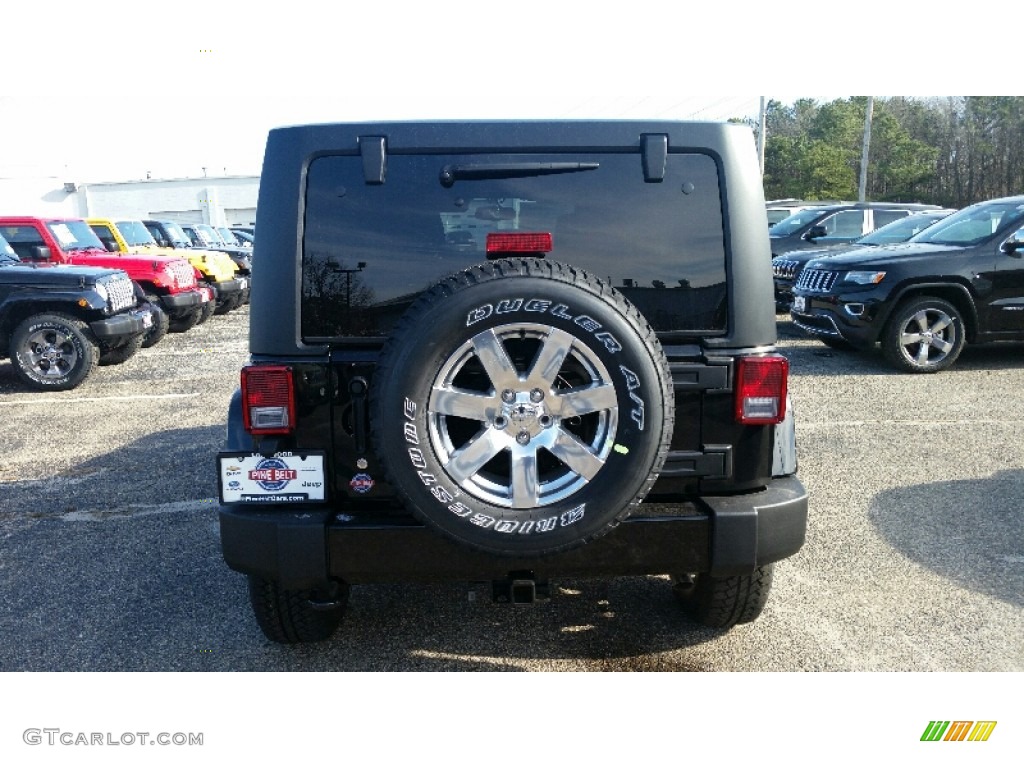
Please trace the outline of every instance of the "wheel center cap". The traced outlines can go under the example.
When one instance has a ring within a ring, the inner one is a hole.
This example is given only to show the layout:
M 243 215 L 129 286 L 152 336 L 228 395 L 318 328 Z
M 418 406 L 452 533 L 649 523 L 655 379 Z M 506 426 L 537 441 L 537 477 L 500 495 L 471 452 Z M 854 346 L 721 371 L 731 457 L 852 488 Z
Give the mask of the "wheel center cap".
M 551 423 L 551 419 L 543 402 L 535 402 L 531 400 L 530 393 L 517 393 L 513 402 L 507 402 L 503 404 L 502 411 L 507 421 L 506 431 L 521 438 L 525 435 L 531 438 L 536 437 Z

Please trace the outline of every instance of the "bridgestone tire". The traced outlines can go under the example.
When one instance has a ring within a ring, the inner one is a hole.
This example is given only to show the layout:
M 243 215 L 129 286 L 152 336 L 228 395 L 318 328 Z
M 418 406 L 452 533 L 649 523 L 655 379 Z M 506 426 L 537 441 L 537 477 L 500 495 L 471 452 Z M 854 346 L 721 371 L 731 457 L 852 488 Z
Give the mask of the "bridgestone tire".
M 933 373 L 950 367 L 960 355 L 965 343 L 965 329 L 959 310 L 949 302 L 935 297 L 923 297 L 910 301 L 896 308 L 882 333 L 881 345 L 884 356 L 893 365 L 902 371 L 914 373 Z
M 186 314 L 176 317 L 172 317 L 168 325 L 171 333 L 184 333 L 199 324 L 199 317 L 203 311 L 202 307 L 196 307 Z
M 35 389 L 45 391 L 60 391 L 73 389 L 81 384 L 95 369 L 100 355 L 97 341 L 85 322 L 73 317 L 57 313 L 36 315 L 26 319 L 15 328 L 10 339 L 9 355 L 17 375 L 24 383 Z
M 169 331 L 170 319 L 166 312 L 161 307 L 157 295 L 149 294 L 145 296 L 149 304 L 153 322 L 151 327 L 143 334 L 141 344 L 142 348 L 151 348 L 161 341 Z
M 309 590 L 282 590 L 277 583 L 249 575 L 248 582 L 250 600 L 258 625 L 267 638 L 275 642 L 289 644 L 327 640 L 333 635 L 342 620 L 348 600 L 349 586 L 338 582 L 322 593 Z
M 752 574 L 727 577 L 713 577 L 707 574 L 694 574 L 673 578 L 675 594 L 687 615 L 696 622 L 712 628 L 727 629 L 739 624 L 753 621 L 760 615 L 769 597 L 773 574 L 773 563 L 757 568 Z
M 135 356 L 142 347 L 144 334 L 136 334 L 127 341 L 117 347 L 107 348 L 101 347 L 101 353 L 98 362 L 100 366 L 120 365 Z
M 447 278 L 420 296 L 400 321 L 383 349 L 371 387 L 371 435 L 388 479 L 414 515 L 430 528 L 473 550 L 504 556 L 535 557 L 570 550 L 608 533 L 638 506 L 657 478 L 666 457 L 674 422 L 674 399 L 667 361 L 650 326 L 623 296 L 593 276 L 570 267 L 534 258 L 488 262 Z

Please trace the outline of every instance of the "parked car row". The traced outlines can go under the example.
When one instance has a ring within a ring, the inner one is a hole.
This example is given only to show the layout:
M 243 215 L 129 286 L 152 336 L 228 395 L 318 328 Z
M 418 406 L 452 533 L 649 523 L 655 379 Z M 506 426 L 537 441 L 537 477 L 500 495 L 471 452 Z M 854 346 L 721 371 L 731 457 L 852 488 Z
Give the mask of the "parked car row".
M 860 244 L 844 252 L 818 254 L 800 267 L 789 268 L 792 252 L 774 261 L 777 299 L 792 294 L 790 314 L 795 325 L 830 346 L 865 349 L 880 345 L 884 357 L 898 370 L 915 373 L 930 373 L 947 369 L 956 361 L 966 344 L 1024 340 L 1024 195 L 985 201 L 944 216 L 899 244 Z
M 186 247 L 183 234 L 180 248 L 159 246 L 149 227 L 174 229 L 172 223 L 97 218 L 83 219 L 2 216 L 0 220 L 0 357 L 9 357 L 20 380 L 36 390 L 59 391 L 80 386 L 97 365 L 115 365 L 130 359 L 140 349 L 155 346 L 168 332 L 186 332 L 212 315 L 232 311 L 248 301 L 250 277 L 224 252 Z

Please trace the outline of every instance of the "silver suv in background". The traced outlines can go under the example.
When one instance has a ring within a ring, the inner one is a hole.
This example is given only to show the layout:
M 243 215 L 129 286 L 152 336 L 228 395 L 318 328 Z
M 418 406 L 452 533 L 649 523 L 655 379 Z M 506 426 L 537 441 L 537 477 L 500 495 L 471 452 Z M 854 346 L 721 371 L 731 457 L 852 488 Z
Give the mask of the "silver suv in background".
M 793 214 L 770 228 L 769 232 L 772 258 L 790 251 L 818 248 L 830 245 L 852 242 L 880 227 L 916 212 L 933 211 L 942 206 L 916 203 L 847 203 L 842 204 L 816 205 Z

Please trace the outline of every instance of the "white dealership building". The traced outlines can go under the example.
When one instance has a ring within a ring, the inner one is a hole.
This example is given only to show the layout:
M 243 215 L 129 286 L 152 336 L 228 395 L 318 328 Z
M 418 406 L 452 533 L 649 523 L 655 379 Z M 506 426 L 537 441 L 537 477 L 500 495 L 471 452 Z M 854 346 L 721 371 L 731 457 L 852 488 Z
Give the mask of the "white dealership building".
M 83 218 L 87 217 L 168 219 L 180 223 L 209 223 L 217 226 L 254 225 L 259 185 L 259 176 L 231 176 L 165 179 L 148 179 L 112 182 L 82 183 L 56 176 L 38 176 L 4 177 L 0 172 L 0 215 Z

